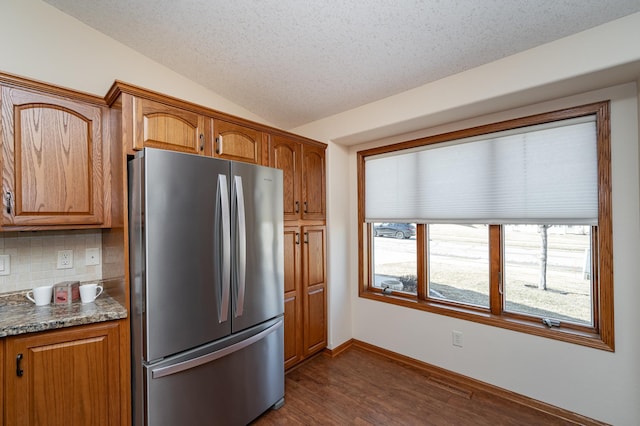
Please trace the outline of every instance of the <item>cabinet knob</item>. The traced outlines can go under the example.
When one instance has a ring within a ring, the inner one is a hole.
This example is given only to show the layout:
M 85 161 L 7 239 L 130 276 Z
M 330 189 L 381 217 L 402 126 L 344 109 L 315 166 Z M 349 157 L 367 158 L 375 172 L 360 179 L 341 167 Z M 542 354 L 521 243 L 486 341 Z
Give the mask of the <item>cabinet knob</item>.
M 200 142 L 200 151 L 204 151 L 204 134 L 201 133 L 199 136 Z
M 304 232 L 304 243 L 307 244 L 309 243 L 308 236 L 308 232 Z
M 300 209 L 300 205 L 299 201 L 295 201 L 295 213 L 299 213 Z
M 218 155 L 221 152 L 222 148 L 223 139 L 222 135 L 220 135 L 216 138 L 215 143 L 216 141 L 216 147 L 215 151 Z
M 304 213 L 307 213 L 308 212 L 307 207 L 307 203 L 306 201 L 303 203 L 304 207 Z
M 300 243 L 300 233 L 298 232 L 295 233 L 296 238 L 295 240 L 295 244 L 299 245 Z
M 21 361 L 23 357 L 23 353 L 19 353 L 16 358 L 16 375 L 19 377 L 23 376 L 23 371 L 21 368 Z

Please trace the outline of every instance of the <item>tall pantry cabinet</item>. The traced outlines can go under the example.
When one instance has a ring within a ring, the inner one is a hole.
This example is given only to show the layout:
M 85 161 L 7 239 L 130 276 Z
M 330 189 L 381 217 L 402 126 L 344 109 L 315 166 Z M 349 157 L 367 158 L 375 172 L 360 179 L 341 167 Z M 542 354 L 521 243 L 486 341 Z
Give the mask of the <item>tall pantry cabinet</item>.
M 326 145 L 300 138 L 272 134 L 269 149 L 270 166 L 282 169 L 284 185 L 285 251 L 285 369 L 289 369 L 303 360 L 325 348 L 327 341 L 326 272 L 325 153 Z

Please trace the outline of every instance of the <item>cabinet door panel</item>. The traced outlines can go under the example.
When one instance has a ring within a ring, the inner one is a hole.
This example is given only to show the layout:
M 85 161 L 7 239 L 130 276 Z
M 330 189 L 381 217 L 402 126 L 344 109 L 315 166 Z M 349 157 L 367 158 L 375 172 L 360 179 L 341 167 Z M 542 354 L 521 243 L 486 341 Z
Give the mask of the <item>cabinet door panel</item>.
M 6 376 L 7 403 L 6 422 L 12 425 L 116 425 L 120 424 L 119 388 L 119 326 L 113 322 L 37 334 L 7 338 L 5 370 L 12 373 Z M 21 363 L 22 375 L 16 375 L 16 356 L 22 355 Z
M 303 202 L 302 219 L 325 219 L 325 153 L 324 149 L 304 144 L 303 149 L 302 196 Z
M 305 354 L 310 354 L 319 351 L 326 347 L 326 294 L 324 286 L 320 286 L 308 290 L 305 296 L 305 323 L 304 338 Z
M 305 356 L 323 349 L 326 345 L 326 266 L 325 257 L 326 253 L 325 226 L 306 226 L 302 228 L 304 237 L 303 258 L 303 293 L 304 301 L 303 305 L 304 315 L 304 352 Z
M 300 294 L 301 292 L 300 248 L 301 244 L 300 227 L 285 227 L 284 236 L 284 298 L 285 302 L 284 315 L 284 353 L 285 369 L 292 366 L 301 360 L 302 356 L 302 343 L 301 339 L 302 329 L 302 306 Z
M 67 110 L 42 106 L 27 105 L 15 108 L 16 122 L 15 160 L 17 187 L 22 188 L 16 195 L 16 215 L 44 213 L 49 214 L 60 212 L 75 212 L 87 214 L 91 211 L 91 200 L 86 196 L 91 190 L 91 166 L 87 148 L 91 139 L 91 122 L 86 118 Z
M 284 290 L 285 294 L 295 290 L 299 287 L 297 284 L 300 278 L 300 269 L 299 265 L 300 261 L 300 231 L 298 227 L 285 227 L 284 234 Z
M 305 250 L 304 259 L 304 285 L 308 287 L 326 283 L 325 270 L 325 226 L 307 226 L 303 228 Z
M 256 164 L 261 164 L 261 154 L 262 132 L 249 128 L 218 120 L 214 120 L 215 142 L 215 157 L 239 161 Z
M 2 149 L 4 199 L 3 220 L 4 225 L 28 226 L 49 225 L 98 224 L 104 222 L 103 209 L 102 108 L 65 99 L 4 87 L 2 91 L 2 124 L 3 128 Z
M 301 165 L 301 160 L 300 155 L 301 145 L 294 141 L 278 136 L 272 136 L 270 155 L 271 161 L 270 166 L 283 170 L 284 196 L 284 220 L 295 220 L 299 217 L 301 208 L 300 195 L 300 180 L 299 176 Z
M 301 358 L 301 343 L 299 337 L 300 332 L 299 331 L 302 320 L 300 317 L 300 311 L 299 306 L 300 299 L 296 293 L 290 293 L 289 297 L 285 296 L 284 311 L 284 368 L 286 369 L 296 364 Z
M 175 107 L 137 97 L 134 101 L 135 116 L 134 121 L 134 149 L 140 150 L 145 147 L 153 147 L 192 153 L 196 154 L 203 153 L 205 148 L 205 117 L 201 115 Z

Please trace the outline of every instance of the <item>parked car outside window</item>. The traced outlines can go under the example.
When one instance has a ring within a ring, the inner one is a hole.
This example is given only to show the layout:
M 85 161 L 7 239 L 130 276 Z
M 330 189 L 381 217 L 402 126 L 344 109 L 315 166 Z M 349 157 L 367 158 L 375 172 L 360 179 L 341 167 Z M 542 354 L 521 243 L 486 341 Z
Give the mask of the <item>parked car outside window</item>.
M 374 225 L 374 233 L 375 237 L 382 236 L 394 237 L 398 239 L 408 239 L 416 235 L 416 229 L 414 224 L 404 223 L 382 223 Z

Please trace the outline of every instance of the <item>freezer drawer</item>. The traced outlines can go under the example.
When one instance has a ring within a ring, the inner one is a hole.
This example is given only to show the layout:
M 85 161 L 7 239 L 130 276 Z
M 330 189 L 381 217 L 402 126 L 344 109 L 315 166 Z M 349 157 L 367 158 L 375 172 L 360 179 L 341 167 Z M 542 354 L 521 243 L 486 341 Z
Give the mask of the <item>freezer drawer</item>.
M 283 321 L 281 317 L 264 328 L 244 334 L 241 341 L 236 337 L 222 347 L 218 344 L 211 346 L 211 352 L 202 349 L 191 351 L 192 357 L 179 357 L 171 362 L 166 361 L 145 368 L 147 384 L 146 424 L 155 426 L 168 425 L 246 425 L 284 397 L 283 345 Z

